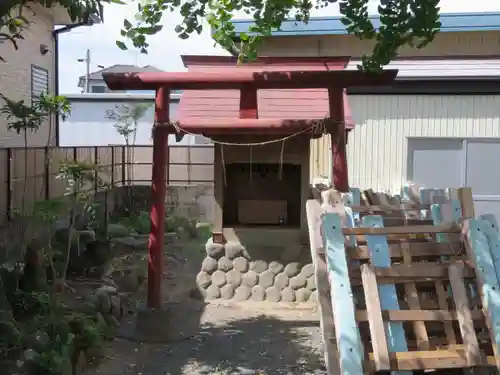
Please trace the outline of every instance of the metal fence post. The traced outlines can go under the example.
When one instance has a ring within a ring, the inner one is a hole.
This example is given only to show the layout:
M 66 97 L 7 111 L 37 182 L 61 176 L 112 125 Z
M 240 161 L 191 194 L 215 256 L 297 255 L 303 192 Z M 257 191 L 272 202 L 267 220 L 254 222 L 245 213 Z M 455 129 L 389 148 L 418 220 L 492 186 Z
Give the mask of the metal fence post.
M 115 147 L 113 146 L 111 146 L 111 185 L 114 189 L 115 185 L 115 172 L 116 174 L 115 166 L 116 168 L 115 162 L 116 164 L 115 157 Z
M 99 176 L 98 172 L 99 164 L 99 159 L 98 146 L 94 146 L 94 190 L 95 194 L 97 194 L 99 187 L 98 180 Z
M 122 148 L 122 186 L 125 186 L 126 178 L 126 168 L 125 170 L 126 161 L 125 163 L 126 157 L 126 146 L 121 146 Z
M 6 203 L 7 207 L 6 208 L 7 220 L 10 221 L 12 220 L 12 149 L 10 148 L 6 148 L 6 155 L 7 153 L 6 162 L 6 181 L 5 181 L 7 186 L 6 191 Z
M 45 147 L 44 151 L 45 155 L 44 177 L 44 194 L 45 200 L 49 200 L 50 198 L 50 188 L 49 184 L 50 178 L 49 179 L 50 173 L 49 156 L 50 150 L 49 152 L 49 147 Z

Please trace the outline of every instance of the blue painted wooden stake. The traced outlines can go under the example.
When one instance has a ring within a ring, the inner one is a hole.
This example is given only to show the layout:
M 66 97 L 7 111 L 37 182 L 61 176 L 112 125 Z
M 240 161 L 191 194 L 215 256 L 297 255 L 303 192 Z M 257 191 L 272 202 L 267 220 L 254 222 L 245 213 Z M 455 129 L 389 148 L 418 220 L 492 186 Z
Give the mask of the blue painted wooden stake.
M 499 283 L 500 285 L 500 235 L 498 225 L 496 218 L 493 214 L 483 214 L 485 215 L 480 215 L 479 219 L 487 222 L 486 228 L 486 235 L 489 242 L 491 255 L 496 272 Z
M 430 208 L 431 208 L 431 217 L 435 226 L 438 226 L 444 223 L 442 204 L 432 204 Z M 448 204 L 452 204 L 452 222 L 458 223 L 462 216 L 460 201 L 453 200 Z M 436 238 L 437 242 L 442 243 L 448 242 L 447 234 L 443 233 L 437 233 Z M 475 294 L 474 288 L 472 285 L 468 285 L 473 296 Z M 447 292 L 449 296 L 452 296 L 452 292 L 450 287 L 446 287 Z M 446 256 L 442 256 L 441 260 L 445 261 L 450 258 Z
M 345 206 L 359 206 L 361 203 L 361 190 L 358 188 L 350 188 L 349 192 L 344 194 L 343 197 L 343 202 Z M 359 220 L 359 214 L 360 213 L 357 212 L 353 213 L 353 215 L 356 224 Z
M 420 203 L 423 204 L 431 204 L 432 202 L 432 193 L 433 189 L 424 188 L 420 188 L 419 192 L 420 198 Z M 428 219 L 429 215 L 429 211 L 425 209 L 421 209 L 423 210 L 420 210 L 421 219 Z
M 386 235 L 366 235 L 367 244 L 370 251 L 371 261 L 373 266 L 387 268 L 391 267 L 391 259 Z M 385 324 L 389 352 L 407 352 L 408 348 L 402 322 L 385 322 Z M 378 285 L 381 306 L 383 310 L 400 310 L 399 302 L 397 297 L 395 285 L 391 284 Z M 381 216 L 377 215 L 370 215 L 363 218 L 362 223 L 362 227 L 368 228 L 369 227 L 379 228 L 383 227 L 383 220 Z M 391 374 L 404 375 L 411 375 L 412 371 L 395 371 Z M 372 338 L 374 341 L 376 338 Z
M 471 256 L 473 256 L 476 266 L 476 273 L 482 283 L 482 297 L 483 307 L 491 323 L 492 335 L 492 339 L 499 348 L 500 346 L 500 286 L 495 267 L 492 253 L 500 251 L 500 242 L 497 235 L 492 234 L 493 229 L 490 223 L 485 220 L 476 220 L 474 219 L 469 221 L 468 234 L 468 238 L 471 246 Z
M 352 290 L 348 270 L 347 257 L 344 242 L 344 236 L 342 232 L 342 225 L 340 216 L 335 214 L 325 214 L 322 220 L 322 231 L 325 245 L 331 289 L 332 307 L 333 311 L 339 356 L 340 367 L 343 375 L 359 375 L 363 374 L 363 367 L 364 351 L 355 317 L 355 310 Z
M 405 183 L 401 188 L 401 194 L 400 192 L 402 202 L 410 202 L 410 185 L 407 183 Z

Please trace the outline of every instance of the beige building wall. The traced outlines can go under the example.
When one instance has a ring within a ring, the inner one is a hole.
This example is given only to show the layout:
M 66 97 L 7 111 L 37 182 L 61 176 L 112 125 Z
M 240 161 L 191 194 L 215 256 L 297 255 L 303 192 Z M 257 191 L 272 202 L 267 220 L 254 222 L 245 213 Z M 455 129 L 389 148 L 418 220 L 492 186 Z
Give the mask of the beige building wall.
M 362 41 L 350 35 L 326 35 L 322 36 L 312 36 L 282 37 L 270 38 L 265 41 L 259 51 L 261 56 L 287 56 L 291 57 L 304 56 L 319 57 L 340 56 L 360 57 L 372 50 L 372 43 L 368 41 Z M 484 32 L 459 32 L 453 33 L 449 32 L 438 34 L 433 42 L 423 49 L 419 49 L 408 47 L 403 48 L 400 53 L 400 57 L 413 57 L 461 56 L 481 56 L 498 54 L 500 43 L 500 31 L 488 31 Z
M 36 16 L 27 11 L 25 15 L 32 25 L 23 32 L 24 40 L 18 40 L 19 49 L 15 50 L 12 44 L 7 41 L 0 43 L 0 54 L 7 62 L 0 62 L 0 93 L 16 101 L 23 100 L 27 103 L 31 104 L 31 95 L 32 81 L 31 76 L 32 64 L 49 71 L 49 93 L 54 93 L 54 73 L 55 69 L 54 48 L 54 40 L 52 36 L 53 20 L 51 13 L 34 8 Z M 28 146 L 46 146 L 50 138 L 50 144 L 55 145 L 55 120 L 51 118 L 50 124 L 44 124 L 38 132 L 28 134 Z M 0 147 L 24 146 L 24 135 L 17 135 L 15 131 L 7 131 L 7 118 L 0 116 Z M 49 50 L 45 55 L 39 51 L 42 44 L 47 46 Z M 0 107 L 4 105 L 4 101 L 0 99 Z

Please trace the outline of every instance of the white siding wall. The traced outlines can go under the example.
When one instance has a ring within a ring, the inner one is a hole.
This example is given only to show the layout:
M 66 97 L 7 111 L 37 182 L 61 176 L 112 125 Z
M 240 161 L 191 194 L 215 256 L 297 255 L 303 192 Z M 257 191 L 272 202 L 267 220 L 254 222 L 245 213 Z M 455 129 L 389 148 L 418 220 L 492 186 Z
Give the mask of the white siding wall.
M 79 95 L 80 99 L 88 96 L 89 100 L 73 100 L 69 97 L 72 110 L 70 115 L 66 121 L 60 121 L 59 129 L 60 141 L 60 146 L 77 146 L 112 145 L 125 144 L 125 140 L 116 130 L 114 126 L 115 121 L 106 118 L 106 111 L 115 108 L 116 105 L 132 105 L 138 101 L 133 102 L 124 100 L 92 100 L 90 94 Z M 139 121 L 136 142 L 137 145 L 148 145 L 152 144 L 151 132 L 154 115 L 153 99 L 146 101 L 152 105 L 143 118 Z M 204 138 L 191 136 L 187 135 L 178 143 L 186 145 L 203 143 Z M 177 112 L 178 102 L 171 102 L 170 107 L 172 117 L 174 120 Z M 170 145 L 175 143 L 175 136 L 171 135 L 169 138 Z
M 348 147 L 348 157 L 350 180 L 351 185 L 378 190 L 398 191 L 407 177 L 407 137 L 457 137 L 462 138 L 471 137 L 494 138 L 500 137 L 500 95 L 350 95 L 349 101 L 356 127 L 349 136 Z

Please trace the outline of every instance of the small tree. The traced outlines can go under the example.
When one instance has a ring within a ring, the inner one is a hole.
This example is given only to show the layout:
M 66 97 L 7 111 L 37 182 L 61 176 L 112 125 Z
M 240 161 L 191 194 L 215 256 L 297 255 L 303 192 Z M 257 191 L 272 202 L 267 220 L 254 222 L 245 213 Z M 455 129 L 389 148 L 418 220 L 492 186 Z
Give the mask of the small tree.
M 68 216 L 69 220 L 68 235 L 65 252 L 62 258 L 62 266 L 60 270 L 56 270 L 56 275 L 54 275 L 57 279 L 54 284 L 56 285 L 56 289 L 60 291 L 64 289 L 66 282 L 66 276 L 70 259 L 71 248 L 75 241 L 79 244 L 79 239 L 75 238 L 76 232 L 76 220 L 80 209 L 82 209 L 84 214 L 90 214 L 94 216 L 95 205 L 93 203 L 93 195 L 96 186 L 101 187 L 105 186 L 104 180 L 100 175 L 101 168 L 99 165 L 82 162 L 67 161 L 60 164 L 59 171 L 55 177 L 66 182 L 66 188 L 65 195 L 69 200 L 69 209 Z
M 117 104 L 114 108 L 106 110 L 106 118 L 116 121 L 115 122 L 114 126 L 118 133 L 123 136 L 127 149 L 126 157 L 127 159 L 127 174 L 129 183 L 135 181 L 134 174 L 134 167 L 133 163 L 135 159 L 135 149 L 137 138 L 137 133 L 140 121 L 146 114 L 151 105 L 147 103 L 139 103 L 130 105 L 122 104 Z M 129 211 L 132 207 L 133 201 L 133 189 L 131 195 L 130 188 L 128 191 Z

